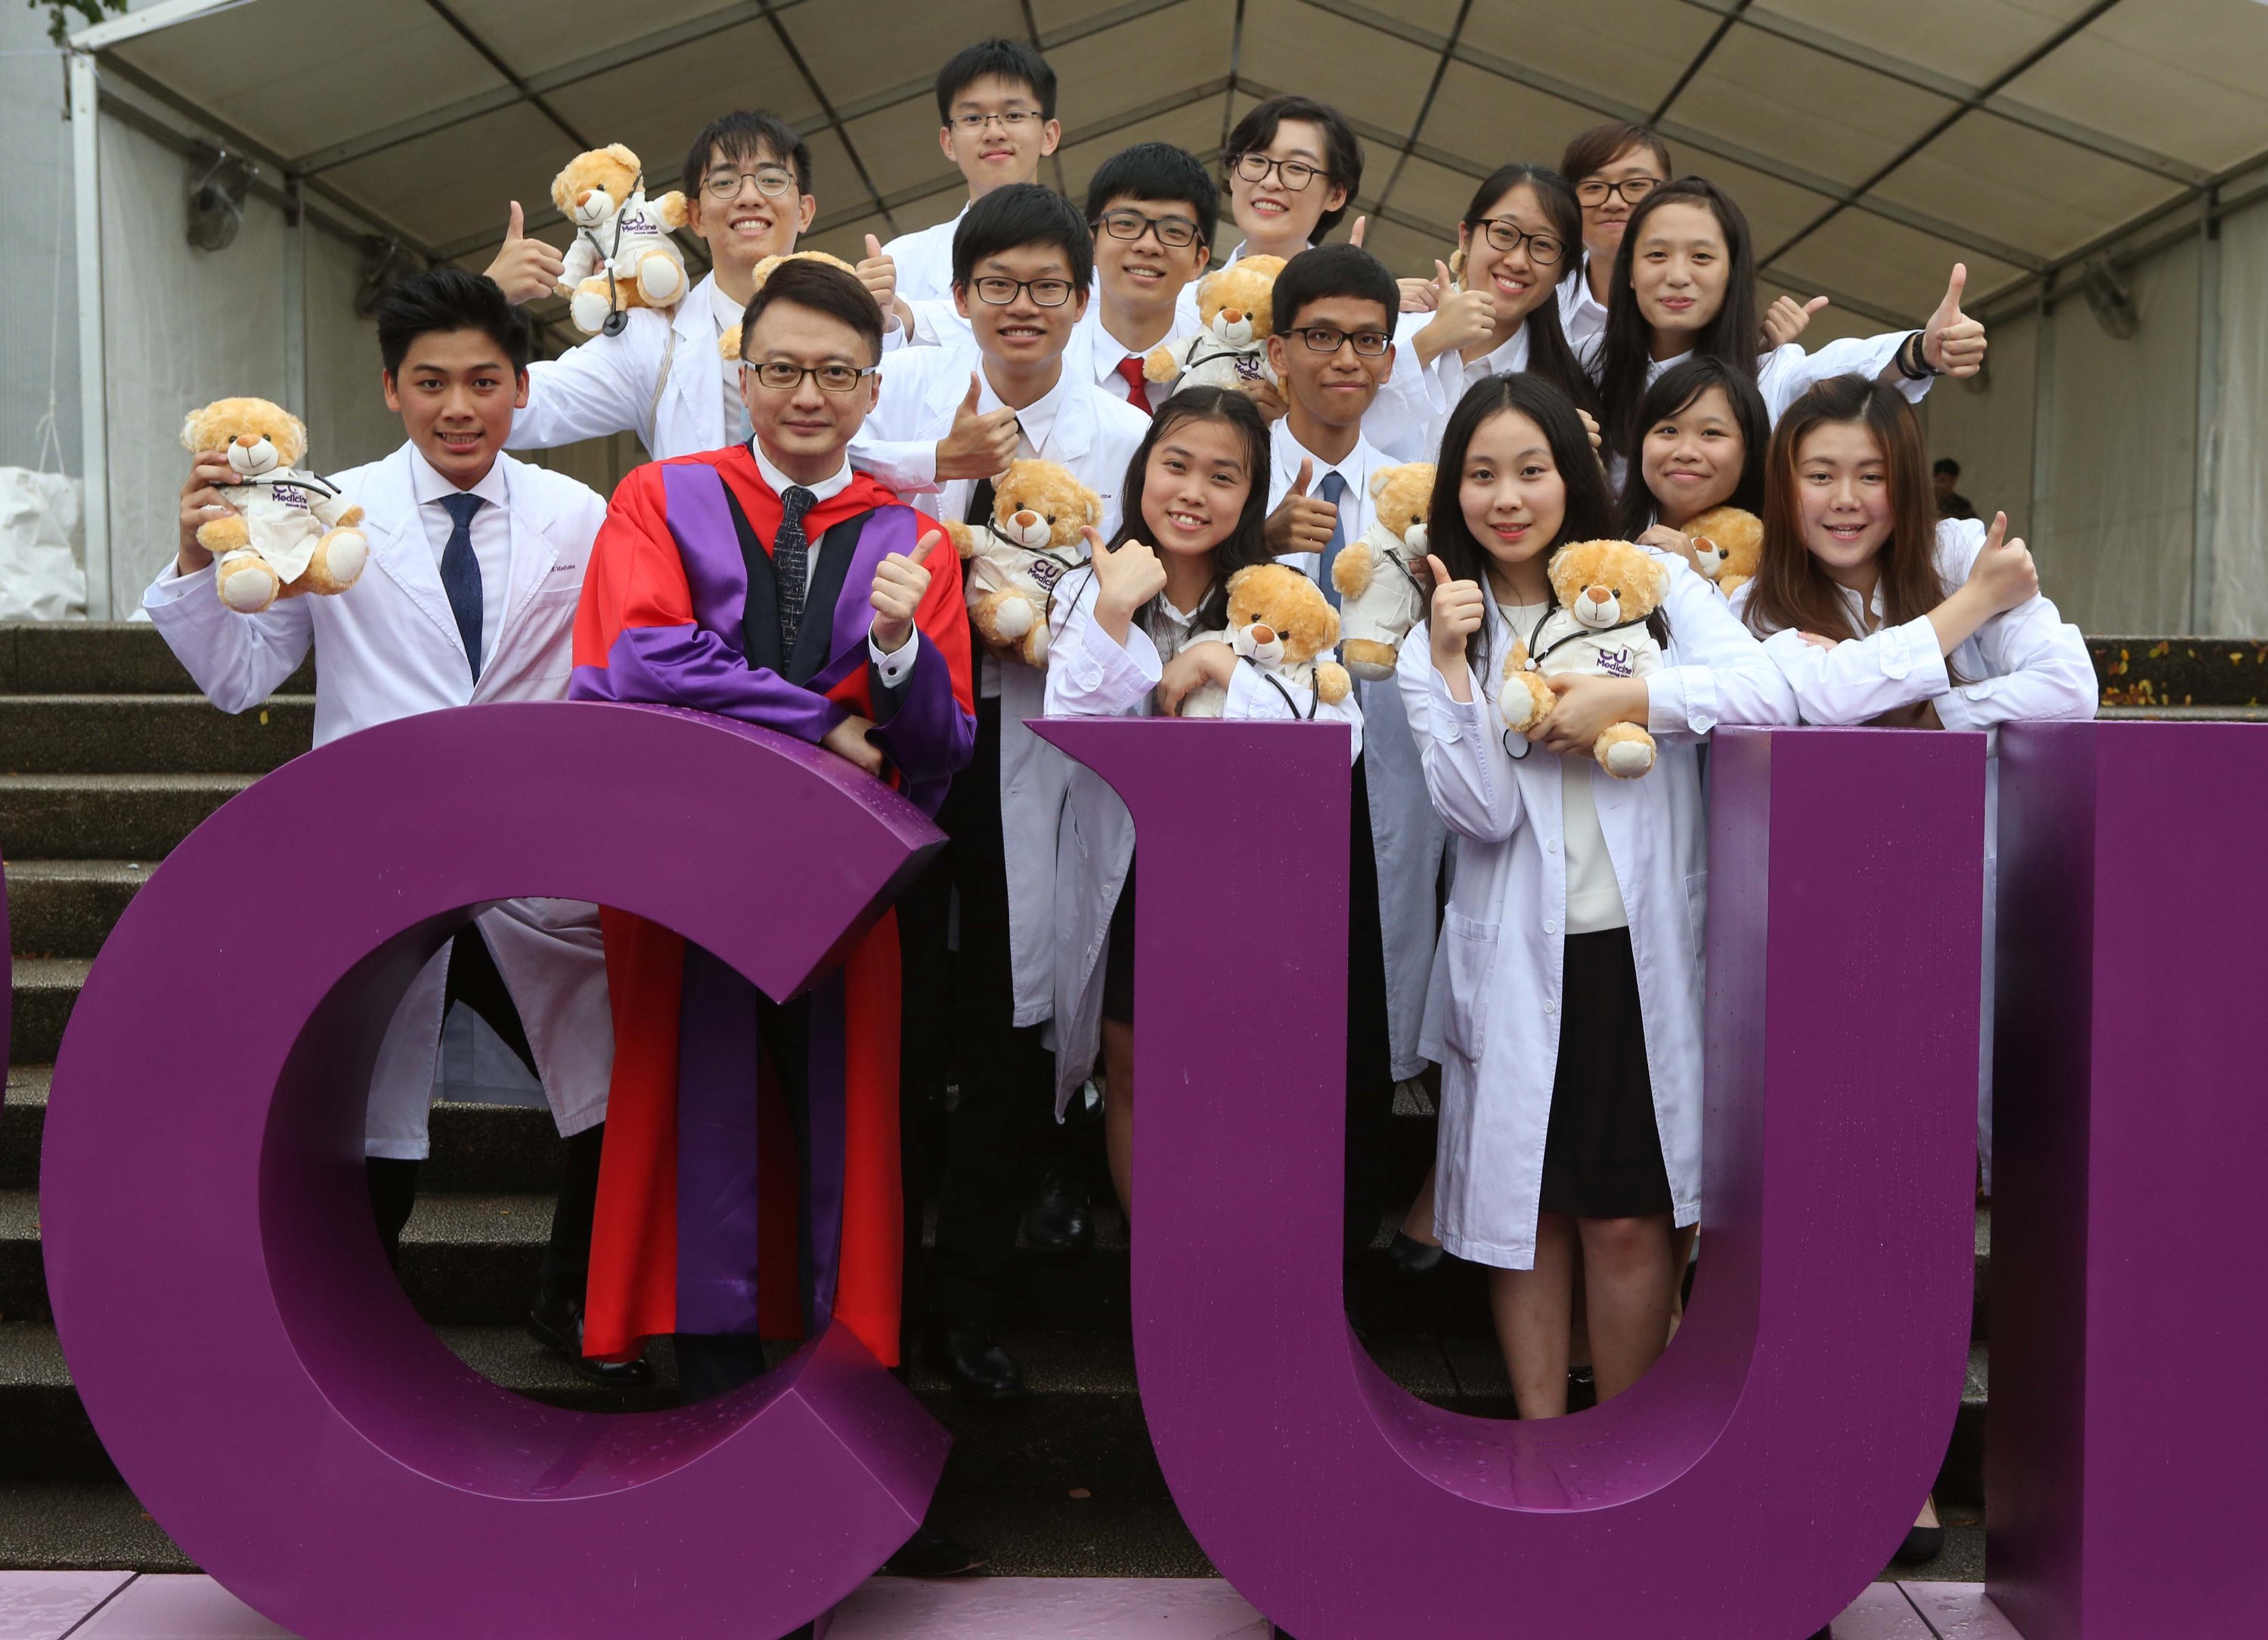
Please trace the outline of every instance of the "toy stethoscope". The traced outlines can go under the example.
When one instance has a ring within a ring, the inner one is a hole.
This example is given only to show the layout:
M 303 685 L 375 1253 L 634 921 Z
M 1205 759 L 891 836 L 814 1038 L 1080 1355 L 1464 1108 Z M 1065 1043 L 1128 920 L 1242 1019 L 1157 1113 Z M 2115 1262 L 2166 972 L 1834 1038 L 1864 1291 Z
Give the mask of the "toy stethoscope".
M 628 310 L 619 305 L 614 262 L 623 231 L 623 221 L 629 197 L 643 193 L 645 179 L 641 168 L 627 197 L 617 204 L 613 225 L 614 246 L 601 248 L 593 229 L 586 227 L 578 228 L 578 237 L 588 240 L 600 253 L 608 282 L 610 310 L 600 333 L 611 337 L 621 335 L 628 325 Z

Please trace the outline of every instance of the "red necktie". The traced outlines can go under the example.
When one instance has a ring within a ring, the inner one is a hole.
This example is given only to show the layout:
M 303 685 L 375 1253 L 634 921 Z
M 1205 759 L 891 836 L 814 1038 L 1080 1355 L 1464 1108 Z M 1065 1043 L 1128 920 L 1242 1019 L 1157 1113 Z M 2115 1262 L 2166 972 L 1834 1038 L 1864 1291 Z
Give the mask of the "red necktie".
M 1144 360 L 1140 356 L 1129 354 L 1121 359 L 1116 372 L 1126 383 L 1130 403 L 1139 410 L 1151 409 L 1148 395 L 1148 382 L 1145 373 Z

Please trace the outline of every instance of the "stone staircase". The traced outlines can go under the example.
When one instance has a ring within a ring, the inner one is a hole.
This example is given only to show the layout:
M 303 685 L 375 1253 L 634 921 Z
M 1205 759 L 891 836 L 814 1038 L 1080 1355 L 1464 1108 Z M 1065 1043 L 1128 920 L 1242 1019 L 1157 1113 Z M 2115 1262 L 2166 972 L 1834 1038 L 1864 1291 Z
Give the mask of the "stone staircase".
M 231 719 L 206 706 L 148 625 L 0 626 L 0 848 L 6 850 L 14 1008 L 5 1109 L 0 1111 L 0 1568 L 184 1570 L 188 1563 L 121 1483 L 82 1409 L 49 1317 L 40 1246 L 37 1161 L 53 1063 L 73 1000 L 102 941 L 139 885 L 170 848 L 229 796 L 310 744 L 313 676 L 303 670 L 263 709 Z M 1123 1222 L 1106 1214 L 1095 1252 L 1069 1262 L 1020 1252 L 1024 1305 L 1009 1344 L 1024 1363 L 1033 1394 L 1013 1407 L 965 1406 L 937 1376 L 917 1367 L 911 1386 L 956 1437 L 933 1517 L 1012 1575 L 1204 1576 L 1211 1570 L 1174 1509 L 1152 1453 L 1137 1393 L 1130 1337 L 1127 1240 Z M 421 1313 L 462 1357 L 500 1385 L 556 1404 L 627 1411 L 666 1403 L 672 1370 L 663 1351 L 663 1384 L 647 1392 L 599 1391 L 529 1341 L 519 1327 L 546 1236 L 559 1155 L 544 1112 L 445 1102 L 432 1114 L 434 1156 L 405 1240 L 401 1281 Z M 1374 1356 L 1397 1381 L 1428 1401 L 1483 1415 L 1510 1416 L 1509 1388 L 1489 1326 L 1481 1273 L 1454 1262 L 1421 1284 L 1399 1281 L 1383 1264 L 1389 1223 L 1350 1280 L 1350 1306 Z M 1930 1577 L 1981 1577 L 1981 1465 L 1986 1370 L 1982 1296 L 1989 1276 L 1989 1215 L 1978 1215 L 1977 1311 L 1968 1385 L 1939 1493 L 1955 1527 Z M 1432 1150 L 1433 1118 L 1408 1091 L 1397 1107 L 1395 1158 L 1402 1183 L 1413 1191 Z

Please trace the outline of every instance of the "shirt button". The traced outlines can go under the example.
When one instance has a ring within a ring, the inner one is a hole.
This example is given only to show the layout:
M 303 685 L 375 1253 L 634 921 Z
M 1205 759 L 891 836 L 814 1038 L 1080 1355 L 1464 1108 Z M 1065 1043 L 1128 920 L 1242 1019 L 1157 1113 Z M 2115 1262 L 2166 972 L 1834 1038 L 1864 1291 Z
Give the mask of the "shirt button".
M 1547 920 L 1543 926 L 1543 930 L 1547 935 L 1555 934 L 1558 931 L 1558 926 L 1556 920 Z
M 1555 839 L 1547 841 L 1546 847 L 1547 853 L 1556 855 L 1559 851 L 1559 846 L 1557 841 Z
M 1556 1014 L 1556 1002 L 1547 1001 L 1543 1007 L 1544 1013 L 1548 1016 Z

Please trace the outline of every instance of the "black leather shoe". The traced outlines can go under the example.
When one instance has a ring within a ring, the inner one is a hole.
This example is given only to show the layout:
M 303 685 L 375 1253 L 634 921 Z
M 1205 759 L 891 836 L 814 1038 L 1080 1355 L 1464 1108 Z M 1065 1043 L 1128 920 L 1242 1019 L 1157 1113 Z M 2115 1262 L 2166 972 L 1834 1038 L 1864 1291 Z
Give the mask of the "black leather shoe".
M 644 1358 L 622 1363 L 592 1361 L 582 1355 L 583 1321 L 581 1303 L 575 1298 L 539 1295 L 526 1323 L 528 1334 L 549 1349 L 570 1361 L 579 1375 L 589 1382 L 619 1389 L 652 1384 L 655 1371 Z
M 1419 1277 L 1430 1274 L 1439 1268 L 1447 1258 L 1446 1250 L 1439 1245 L 1428 1245 L 1397 1230 L 1388 1252 L 1388 1262 L 1395 1272 L 1405 1276 Z
M 930 1578 L 964 1576 L 980 1570 L 985 1563 L 985 1557 L 955 1540 L 943 1532 L 925 1523 L 884 1563 L 883 1571 L 894 1576 Z
M 1094 1246 L 1094 1229 L 1089 1193 L 1084 1182 L 1062 1171 L 1051 1170 L 1044 1176 L 1038 1195 L 1027 1214 L 1024 1229 L 1027 1246 L 1047 1253 L 1064 1255 L 1084 1253 Z
M 957 1393 L 969 1400 L 999 1402 L 1022 1399 L 1027 1392 L 1020 1366 L 985 1327 L 965 1324 L 951 1324 L 940 1327 L 932 1341 L 932 1364 L 949 1376 Z

